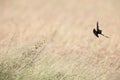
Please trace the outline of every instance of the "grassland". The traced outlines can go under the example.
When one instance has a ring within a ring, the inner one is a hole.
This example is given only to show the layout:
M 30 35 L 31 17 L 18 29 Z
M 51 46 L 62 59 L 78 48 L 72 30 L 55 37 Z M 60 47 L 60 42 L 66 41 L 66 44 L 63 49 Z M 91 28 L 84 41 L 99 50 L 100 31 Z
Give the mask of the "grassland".
M 116 0 L 33 0 L 0 0 L 0 58 L 0 80 L 120 80 L 120 26 L 120 14 L 119 7 L 120 9 L 119 3 L 120 1 Z M 96 38 L 92 33 L 92 29 L 96 27 L 96 22 L 99 21 L 100 27 L 105 35 L 109 36 L 111 38 L 106 38 L 101 35 L 100 38 Z

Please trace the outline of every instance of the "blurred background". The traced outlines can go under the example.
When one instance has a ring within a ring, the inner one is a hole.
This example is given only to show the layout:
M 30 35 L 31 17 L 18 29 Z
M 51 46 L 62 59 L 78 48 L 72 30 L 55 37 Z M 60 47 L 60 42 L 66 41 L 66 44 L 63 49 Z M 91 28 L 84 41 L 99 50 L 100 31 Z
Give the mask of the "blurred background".
M 61 56 L 65 58 L 64 59 L 70 60 L 70 63 L 65 62 L 62 66 L 67 66 L 65 70 L 67 72 L 68 67 L 72 66 L 69 64 L 74 64 L 71 69 L 77 68 L 81 66 L 82 73 L 86 72 L 88 72 L 84 74 L 87 76 L 84 80 L 118 80 L 118 76 L 115 75 L 120 75 L 120 10 L 119 12 L 120 6 L 120 1 L 118 0 L 0 0 L 0 53 L 1 59 L 11 54 L 16 49 L 24 47 L 27 45 L 31 44 L 40 40 L 45 40 L 46 42 L 46 47 L 44 51 L 47 53 L 54 55 Z M 96 27 L 96 23 L 98 20 L 100 27 L 103 31 L 103 35 L 104 34 L 110 37 L 111 38 L 106 38 L 102 36 L 99 37 L 101 38 L 96 38 L 93 33 L 92 30 Z M 90 73 L 96 74 L 97 76 L 101 76 L 101 78 L 99 78 L 95 79 L 95 76 Z M 59 62 L 57 64 L 58 69 L 60 69 Z M 86 69 L 82 69 L 83 67 L 84 66 L 88 67 Z M 109 78 L 109 77 L 114 74 L 113 78 Z M 76 69 L 75 72 L 76 72 L 80 69 Z M 76 64 L 80 64 L 77 67 Z M 75 79 L 78 80 L 80 79 Z

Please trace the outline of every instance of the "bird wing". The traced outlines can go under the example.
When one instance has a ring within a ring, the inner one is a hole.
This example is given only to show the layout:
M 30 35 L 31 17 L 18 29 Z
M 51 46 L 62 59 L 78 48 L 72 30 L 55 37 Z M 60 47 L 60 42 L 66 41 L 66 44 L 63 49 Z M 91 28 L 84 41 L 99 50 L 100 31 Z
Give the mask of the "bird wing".
M 99 23 L 97 21 L 97 30 L 99 30 Z

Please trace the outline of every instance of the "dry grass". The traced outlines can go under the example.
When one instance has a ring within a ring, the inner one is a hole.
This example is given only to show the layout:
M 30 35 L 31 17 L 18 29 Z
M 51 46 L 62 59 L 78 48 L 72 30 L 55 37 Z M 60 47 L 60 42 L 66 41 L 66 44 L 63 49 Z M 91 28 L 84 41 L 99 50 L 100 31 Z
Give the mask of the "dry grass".
M 10 0 L 12 1 L 5 0 L 1 0 L 0 11 L 0 51 L 0 80 L 119 80 L 120 70 L 120 34 L 119 29 L 120 29 L 119 25 L 120 25 L 119 21 L 120 21 L 119 1 L 109 0 L 62 0 L 58 1 L 54 0 L 47 1 L 43 0 Z M 96 20 L 100 22 L 101 29 L 103 29 L 103 33 L 109 36 L 111 38 L 105 38 L 101 35 L 100 38 L 97 38 L 93 35 L 92 30 L 96 25 Z

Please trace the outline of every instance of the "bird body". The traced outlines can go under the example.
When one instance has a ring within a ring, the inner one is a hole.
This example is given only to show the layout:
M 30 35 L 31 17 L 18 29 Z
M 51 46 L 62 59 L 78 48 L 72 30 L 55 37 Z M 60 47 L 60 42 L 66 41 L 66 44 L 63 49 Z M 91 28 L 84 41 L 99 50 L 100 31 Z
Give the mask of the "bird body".
M 95 29 L 94 27 L 93 32 L 96 37 L 99 37 L 99 34 L 105 36 L 104 37 L 108 38 L 108 36 L 106 36 L 103 34 L 102 34 L 102 30 L 99 29 L 99 23 L 97 21 L 97 29 Z

